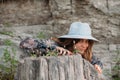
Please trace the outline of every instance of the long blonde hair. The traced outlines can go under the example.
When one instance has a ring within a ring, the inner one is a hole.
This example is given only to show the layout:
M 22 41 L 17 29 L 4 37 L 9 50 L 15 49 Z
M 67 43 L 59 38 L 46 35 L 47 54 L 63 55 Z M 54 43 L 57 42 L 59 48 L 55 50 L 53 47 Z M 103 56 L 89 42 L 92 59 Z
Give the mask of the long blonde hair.
M 57 45 L 65 48 L 72 52 L 74 52 L 75 48 L 74 50 L 74 44 L 75 44 L 81 40 L 79 39 L 74 39 L 66 38 L 68 39 L 64 38 L 52 38 L 52 40 L 54 40 L 57 44 Z M 82 56 L 82 57 L 91 62 L 92 54 L 92 49 L 94 41 L 90 40 L 88 40 L 88 47 L 85 52 Z M 72 42 L 75 41 L 75 43 Z
M 88 42 L 88 47 L 83 55 L 84 58 L 91 62 L 92 54 L 92 49 L 94 41 L 90 40 Z

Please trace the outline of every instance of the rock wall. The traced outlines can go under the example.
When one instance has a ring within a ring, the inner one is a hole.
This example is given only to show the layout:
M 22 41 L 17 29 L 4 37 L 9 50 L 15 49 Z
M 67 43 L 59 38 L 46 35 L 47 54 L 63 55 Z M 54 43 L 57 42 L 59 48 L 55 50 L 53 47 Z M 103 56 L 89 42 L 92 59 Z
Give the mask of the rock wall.
M 17 37 L 19 36 L 23 37 L 23 38 L 27 36 L 36 38 L 39 33 L 40 32 L 44 33 L 47 39 L 48 38 L 62 35 L 66 33 L 67 33 L 70 24 L 74 21 L 78 21 L 85 22 L 89 23 L 92 29 L 93 34 L 96 38 L 100 40 L 100 42 L 99 43 L 95 43 L 93 50 L 94 54 L 99 58 L 100 58 L 104 65 L 103 73 L 105 74 L 108 79 L 106 80 L 110 80 L 113 74 L 112 69 L 116 64 L 116 59 L 120 59 L 120 10 L 120 1 L 118 0 L 69 0 L 25 0 L 27 1 L 22 1 L 20 2 L 16 1 L 0 3 L 0 32 L 3 34 L 0 34 L 0 55 L 2 54 L 4 46 L 2 43 L 5 39 L 9 39 L 13 41 L 16 45 L 15 48 L 18 48 L 18 45 L 20 41 L 21 40 Z M 4 35 L 3 32 L 12 32 L 12 36 L 8 35 Z M 18 59 L 21 53 L 22 55 L 22 52 L 18 49 L 17 50 L 17 55 Z M 119 73 L 120 75 L 120 70 Z
M 34 25 L 47 24 L 52 25 L 52 26 L 54 33 L 59 34 L 57 35 L 63 34 L 67 31 L 68 31 L 67 27 L 68 28 L 71 22 L 75 21 L 88 22 L 91 26 L 92 27 L 94 32 L 92 33 L 103 43 L 112 43 L 119 44 L 120 40 L 119 38 L 120 34 L 120 2 L 119 0 L 113 1 L 115 0 L 96 0 L 98 1 L 90 0 L 59 0 L 28 0 L 20 3 L 19 1 L 14 1 L 6 3 L 0 3 L 0 24 L 2 24 L 8 26 L 30 25 Z M 61 32 L 62 29 L 66 30 L 63 32 Z

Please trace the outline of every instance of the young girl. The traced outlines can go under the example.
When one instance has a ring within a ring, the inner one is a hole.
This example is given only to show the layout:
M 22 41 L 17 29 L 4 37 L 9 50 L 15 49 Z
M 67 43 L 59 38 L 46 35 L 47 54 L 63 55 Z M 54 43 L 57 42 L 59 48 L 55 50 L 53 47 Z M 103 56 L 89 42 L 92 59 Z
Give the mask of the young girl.
M 95 69 L 100 73 L 102 73 L 102 69 L 101 69 L 103 66 L 101 62 L 93 55 L 92 50 L 93 44 L 95 41 L 99 41 L 97 39 L 93 37 L 91 33 L 91 29 L 89 25 L 88 24 L 88 23 L 75 22 L 71 24 L 69 31 L 67 35 L 60 36 L 59 38 L 53 38 L 53 40 L 57 43 L 58 47 L 57 45 L 56 49 L 59 50 L 59 54 L 66 54 L 70 55 L 74 53 L 75 52 L 76 52 L 82 55 L 82 57 L 89 61 L 90 63 L 94 65 Z
M 91 29 L 89 25 L 87 24 L 89 23 L 73 22 L 70 27 L 68 34 L 66 35 L 61 36 L 57 38 L 53 38 L 51 39 L 55 42 L 53 42 L 49 40 L 43 40 L 39 41 L 29 38 L 27 38 L 20 43 L 20 47 L 25 49 L 25 48 L 29 49 L 28 48 L 33 51 L 34 51 L 38 54 L 39 54 L 39 53 L 37 53 L 38 52 L 41 51 L 40 54 L 43 55 L 42 53 L 47 54 L 47 50 L 57 50 L 59 54 L 57 55 L 71 55 L 75 53 L 81 54 L 81 56 L 87 60 L 92 64 L 93 64 L 95 68 L 98 72 L 98 73 L 102 73 L 102 63 L 93 55 L 92 50 L 93 43 L 96 41 L 98 41 L 97 39 L 93 37 L 91 33 Z M 39 48 L 39 51 L 37 51 L 36 50 L 38 50 Z

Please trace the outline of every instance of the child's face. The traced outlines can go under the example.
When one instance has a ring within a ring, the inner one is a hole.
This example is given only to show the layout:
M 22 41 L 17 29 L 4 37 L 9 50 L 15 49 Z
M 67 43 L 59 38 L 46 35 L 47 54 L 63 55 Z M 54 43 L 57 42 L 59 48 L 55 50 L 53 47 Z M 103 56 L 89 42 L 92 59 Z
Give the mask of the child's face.
M 77 51 L 78 50 L 81 51 L 79 52 L 83 54 L 86 50 L 88 47 L 88 40 L 86 39 L 79 39 L 81 40 L 74 45 Z

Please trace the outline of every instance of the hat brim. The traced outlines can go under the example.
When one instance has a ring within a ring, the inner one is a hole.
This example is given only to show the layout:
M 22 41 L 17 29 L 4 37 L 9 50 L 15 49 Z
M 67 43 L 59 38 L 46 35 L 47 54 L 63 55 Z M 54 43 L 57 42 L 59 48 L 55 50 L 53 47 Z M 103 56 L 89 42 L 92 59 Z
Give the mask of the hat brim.
M 100 41 L 95 38 L 91 36 L 86 36 L 74 35 L 64 35 L 57 38 L 66 38 L 79 39 L 87 39 L 95 41 Z

